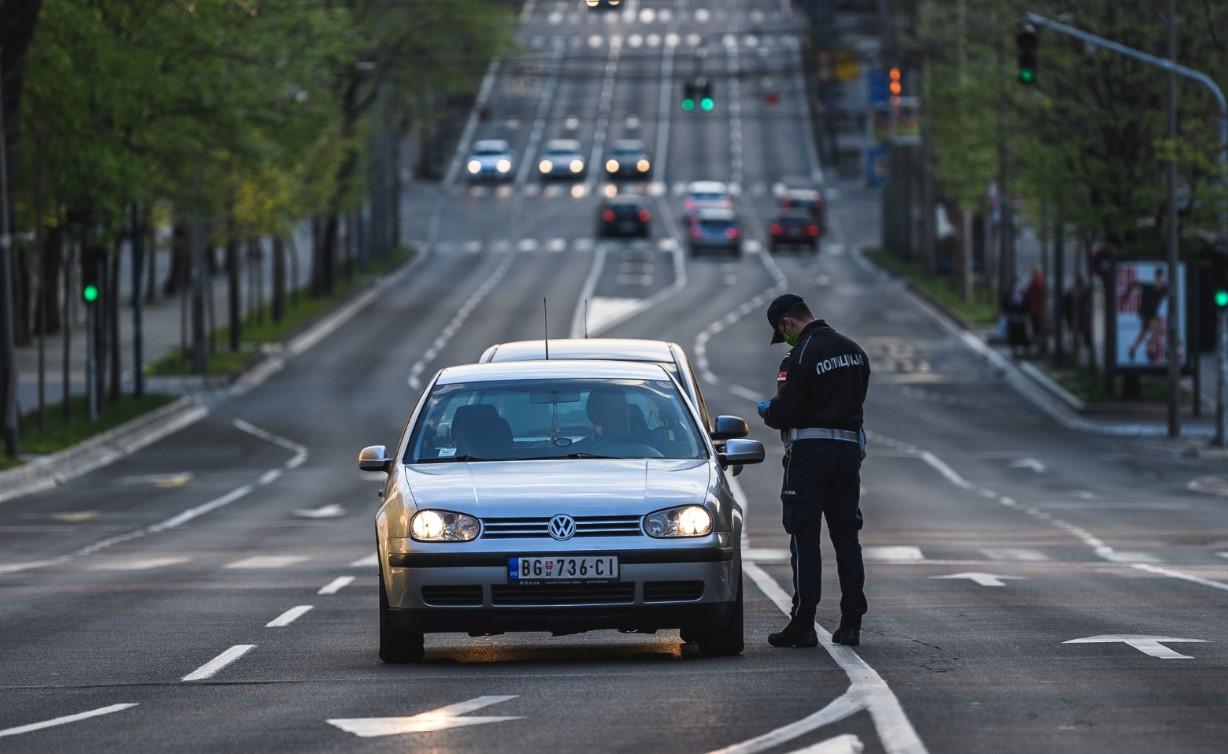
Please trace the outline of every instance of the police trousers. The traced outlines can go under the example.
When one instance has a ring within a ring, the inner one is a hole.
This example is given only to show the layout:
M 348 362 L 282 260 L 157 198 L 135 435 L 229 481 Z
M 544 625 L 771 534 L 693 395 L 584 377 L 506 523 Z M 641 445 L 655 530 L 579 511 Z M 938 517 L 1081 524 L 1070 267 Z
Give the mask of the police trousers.
M 859 535 L 863 522 L 860 506 L 860 474 L 861 452 L 858 444 L 837 440 L 800 440 L 793 443 L 786 464 L 781 496 L 784 528 L 791 536 L 790 547 L 793 576 L 793 617 L 812 621 L 821 596 L 821 569 L 820 544 L 822 519 L 826 518 L 831 541 L 835 550 L 841 594 L 841 613 L 861 615 L 867 611 L 864 583 L 865 577 Z

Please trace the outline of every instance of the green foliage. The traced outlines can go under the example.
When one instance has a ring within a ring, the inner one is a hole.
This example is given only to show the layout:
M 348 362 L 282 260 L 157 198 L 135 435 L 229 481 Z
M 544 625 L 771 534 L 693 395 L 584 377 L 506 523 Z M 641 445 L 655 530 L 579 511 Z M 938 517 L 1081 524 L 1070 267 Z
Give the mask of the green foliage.
M 84 397 L 72 398 L 70 417 L 65 420 L 59 403 L 47 406 L 45 410 L 45 427 L 39 430 L 36 412 L 29 412 L 24 417 L 23 452 L 40 455 L 52 453 L 74 445 L 96 434 L 106 431 L 163 406 L 174 400 L 173 396 L 150 394 L 141 397 L 123 396 L 117 401 L 106 401 L 101 408 L 98 422 L 92 424 L 87 417 L 87 409 Z
M 1182 221 L 1187 230 L 1214 230 L 1225 177 L 1217 166 L 1216 104 L 1205 88 L 1184 79 L 1180 84 L 1179 117 L 1181 132 L 1176 146 L 1165 141 L 1166 74 L 1161 70 L 1104 50 L 1095 50 L 1051 30 L 1040 29 L 1037 83 L 1028 85 L 1019 83 L 1014 28 L 1026 9 L 1065 18 L 1080 28 L 1162 57 L 1166 49 L 1166 5 L 1142 0 L 1075 0 L 1057 5 L 1018 0 L 966 0 L 961 3 L 930 3 L 913 44 L 928 53 L 930 65 L 930 112 L 938 174 L 944 190 L 966 207 L 983 203 L 987 186 L 998 174 L 998 143 L 1005 143 L 1012 194 L 1023 197 L 1034 215 L 1044 201 L 1081 232 L 1100 238 L 1129 253 L 1154 253 L 1162 247 L 1165 196 L 1165 159 L 1174 152 L 1180 161 L 1181 181 L 1191 187 L 1193 211 Z M 1180 62 L 1219 78 L 1228 52 L 1216 30 L 1228 28 L 1228 4 L 1192 3 L 1183 6 L 1178 45 Z

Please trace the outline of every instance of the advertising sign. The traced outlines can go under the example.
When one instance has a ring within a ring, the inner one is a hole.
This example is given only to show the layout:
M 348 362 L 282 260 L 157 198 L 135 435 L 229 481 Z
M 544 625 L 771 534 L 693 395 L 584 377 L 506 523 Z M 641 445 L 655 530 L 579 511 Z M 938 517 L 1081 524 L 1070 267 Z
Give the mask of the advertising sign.
M 1170 315 L 1168 296 L 1172 281 L 1168 280 L 1167 263 L 1155 260 L 1141 261 L 1117 261 L 1116 268 L 1114 324 L 1116 336 L 1115 365 L 1118 370 L 1147 370 L 1162 369 L 1167 366 L 1167 332 Z M 1186 272 L 1184 264 L 1179 264 L 1176 284 L 1178 349 L 1179 363 L 1184 365 L 1187 360 Z

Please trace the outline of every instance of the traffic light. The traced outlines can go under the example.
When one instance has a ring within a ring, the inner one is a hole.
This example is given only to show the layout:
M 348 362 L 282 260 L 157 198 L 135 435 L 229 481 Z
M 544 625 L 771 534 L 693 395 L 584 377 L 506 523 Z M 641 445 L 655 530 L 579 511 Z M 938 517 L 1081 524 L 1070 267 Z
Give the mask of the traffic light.
M 898 106 L 900 102 L 900 98 L 902 94 L 902 72 L 901 68 L 897 66 L 892 66 L 888 72 L 888 89 L 890 101 L 893 106 Z
M 1228 288 L 1222 287 L 1216 290 L 1214 294 L 1214 299 L 1216 307 L 1221 309 L 1228 308 Z
M 1031 85 L 1035 84 L 1037 79 L 1037 57 L 1039 41 L 1036 27 L 1029 22 L 1024 21 L 1018 27 L 1016 37 L 1018 52 L 1018 78 L 1021 83 Z
M 81 262 L 81 299 L 87 303 L 94 303 L 100 298 L 99 277 L 105 254 L 98 246 L 86 246 L 82 249 Z
M 695 110 L 697 106 L 703 111 L 712 111 L 715 107 L 715 101 L 712 95 L 712 82 L 705 78 L 700 77 L 685 81 L 683 86 L 684 90 L 682 104 L 682 109 L 689 112 Z
M 688 80 L 683 83 L 683 97 L 681 105 L 683 110 L 688 111 L 693 111 L 696 103 L 695 100 L 695 85 L 693 81 Z

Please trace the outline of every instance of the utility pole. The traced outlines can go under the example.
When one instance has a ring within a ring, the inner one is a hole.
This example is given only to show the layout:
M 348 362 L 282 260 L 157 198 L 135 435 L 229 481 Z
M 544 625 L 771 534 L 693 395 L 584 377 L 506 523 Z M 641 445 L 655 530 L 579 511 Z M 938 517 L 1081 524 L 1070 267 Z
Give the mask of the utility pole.
M 1178 324 L 1183 314 L 1179 309 L 1178 286 L 1183 282 L 1178 279 L 1179 231 L 1176 198 L 1177 167 L 1175 153 L 1169 160 L 1167 170 L 1167 249 L 1168 285 L 1167 294 L 1168 304 L 1166 349 L 1168 388 L 1168 436 L 1173 439 L 1180 436 L 1179 395 L 1180 364 L 1179 359 L 1180 348 Z M 1167 137 L 1171 144 L 1175 144 L 1177 136 L 1177 83 L 1176 72 L 1170 68 L 1168 72 L 1167 99 Z M 1168 60 L 1176 62 L 1176 0 L 1168 0 Z
M 16 312 L 13 299 L 11 248 L 12 234 L 10 224 L 7 172 L 7 123 L 4 107 L 4 69 L 0 62 L 0 306 L 4 307 L 0 311 L 0 410 L 2 417 L 5 451 L 9 457 L 16 458 L 20 451 L 17 410 L 17 387 L 14 340 L 14 319 Z M 4 50 L 0 45 L 0 61 Z

